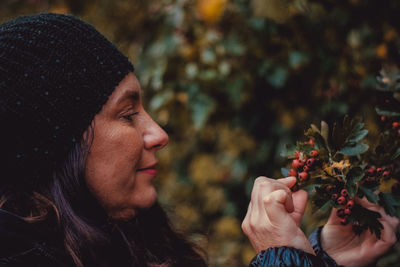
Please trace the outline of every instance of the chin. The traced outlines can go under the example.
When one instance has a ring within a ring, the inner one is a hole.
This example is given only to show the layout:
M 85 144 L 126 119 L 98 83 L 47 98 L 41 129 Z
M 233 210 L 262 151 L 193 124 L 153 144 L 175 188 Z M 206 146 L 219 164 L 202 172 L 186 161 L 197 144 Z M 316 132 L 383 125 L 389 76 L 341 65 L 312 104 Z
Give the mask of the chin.
M 157 193 L 154 187 L 152 187 L 151 191 L 146 194 L 146 198 L 143 198 L 141 201 L 140 205 L 136 205 L 140 208 L 138 209 L 146 209 L 151 207 L 156 203 L 157 199 Z

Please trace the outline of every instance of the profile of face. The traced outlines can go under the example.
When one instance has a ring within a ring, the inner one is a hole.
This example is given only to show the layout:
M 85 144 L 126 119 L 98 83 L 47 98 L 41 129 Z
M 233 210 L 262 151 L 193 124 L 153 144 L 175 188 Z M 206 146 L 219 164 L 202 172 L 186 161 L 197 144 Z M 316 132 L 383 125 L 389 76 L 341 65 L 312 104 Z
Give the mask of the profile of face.
M 99 113 L 95 117 L 92 124 L 94 134 L 86 165 L 86 181 L 89 189 L 106 211 L 108 216 L 116 220 L 127 220 L 133 217 L 141 209 L 148 208 L 155 203 L 157 196 L 153 181 L 157 174 L 156 167 L 157 162 L 156 151 L 164 147 L 168 142 L 168 135 L 155 123 L 142 106 L 141 89 L 138 81 L 133 73 L 129 73 L 117 86 Z

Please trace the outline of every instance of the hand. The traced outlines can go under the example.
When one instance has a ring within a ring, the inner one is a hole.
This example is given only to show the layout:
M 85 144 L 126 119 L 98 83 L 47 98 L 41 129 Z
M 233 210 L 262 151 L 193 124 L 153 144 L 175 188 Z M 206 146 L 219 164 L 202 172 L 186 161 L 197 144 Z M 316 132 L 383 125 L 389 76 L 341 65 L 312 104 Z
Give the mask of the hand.
M 302 189 L 292 194 L 289 188 L 296 183 L 295 177 L 289 177 L 277 180 L 271 179 L 264 177 L 260 177 L 256 179 L 253 188 L 251 198 L 247 213 L 243 221 L 242 226 L 243 231 L 248 237 L 254 249 L 259 252 L 268 248 L 286 246 L 293 247 L 315 255 L 311 245 L 299 226 L 304 212 L 307 200 L 307 193 Z
M 339 264 L 347 267 L 356 266 L 366 266 L 373 263 L 396 243 L 396 230 L 399 224 L 399 219 L 390 216 L 385 213 L 383 208 L 375 204 L 369 202 L 364 198 L 359 200 L 359 204 L 368 209 L 379 212 L 383 217 L 379 219 L 384 228 L 381 232 L 381 239 L 377 239 L 375 235 L 371 234 L 369 230 L 365 231 L 359 236 L 354 233 L 350 224 L 345 226 L 340 224 L 340 220 L 336 214 L 337 209 L 333 209 L 327 224 L 323 227 L 321 235 L 321 243 L 323 250 Z

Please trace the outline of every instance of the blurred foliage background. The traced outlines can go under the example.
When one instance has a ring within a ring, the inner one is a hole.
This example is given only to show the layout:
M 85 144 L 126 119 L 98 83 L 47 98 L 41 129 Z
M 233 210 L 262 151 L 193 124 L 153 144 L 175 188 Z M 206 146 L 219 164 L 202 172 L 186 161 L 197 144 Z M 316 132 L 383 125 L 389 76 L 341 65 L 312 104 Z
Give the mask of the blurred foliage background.
M 1 0 L 0 20 L 4 21 L 18 15 L 48 11 L 74 14 L 91 23 L 121 48 L 134 63 L 144 92 L 147 109 L 169 134 L 171 142 L 160 154 L 159 200 L 169 212 L 172 220 L 177 228 L 187 233 L 207 251 L 211 266 L 246 266 L 255 254 L 239 227 L 245 215 L 254 178 L 258 176 L 280 177 L 284 159 L 279 155 L 284 145 L 299 140 L 310 123 L 319 123 L 321 119 L 331 123 L 341 119 L 344 114 L 362 115 L 372 134 L 378 130 L 374 106 L 378 100 L 374 91 L 377 76 L 382 65 L 399 63 L 400 0 L 345 0 Z M 379 262 L 378 266 L 399 266 L 400 250 L 398 245 Z M 309 234 L 320 222 L 307 219 L 307 214 L 302 228 Z

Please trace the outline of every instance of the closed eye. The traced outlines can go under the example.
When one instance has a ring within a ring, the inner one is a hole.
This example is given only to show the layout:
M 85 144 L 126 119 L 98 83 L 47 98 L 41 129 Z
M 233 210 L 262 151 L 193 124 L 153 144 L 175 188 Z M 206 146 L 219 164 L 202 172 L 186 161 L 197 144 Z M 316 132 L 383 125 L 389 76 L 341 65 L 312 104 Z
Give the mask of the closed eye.
M 133 113 L 132 113 L 125 115 L 122 116 L 123 119 L 130 122 L 133 122 L 133 116 L 140 114 L 138 113 L 140 112 L 135 112 Z

